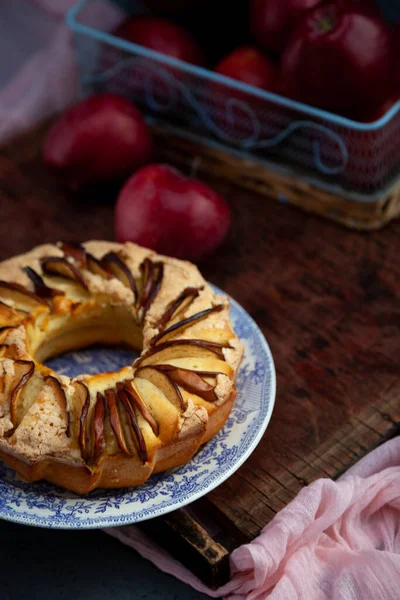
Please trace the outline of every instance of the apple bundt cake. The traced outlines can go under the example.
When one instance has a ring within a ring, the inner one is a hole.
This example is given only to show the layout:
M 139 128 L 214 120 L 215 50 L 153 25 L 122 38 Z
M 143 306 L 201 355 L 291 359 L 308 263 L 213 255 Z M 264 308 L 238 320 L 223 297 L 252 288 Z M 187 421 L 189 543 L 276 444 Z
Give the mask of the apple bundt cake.
M 44 479 L 78 493 L 86 493 L 97 487 L 139 486 L 152 474 L 183 464 L 189 460 L 199 447 L 218 432 L 228 417 L 236 396 L 235 379 L 242 354 L 242 347 L 230 324 L 228 299 L 213 292 L 193 264 L 159 255 L 131 243 L 121 244 L 91 240 L 83 245 L 68 243 L 40 246 L 29 252 L 0 263 L 0 457 L 28 481 Z M 58 374 L 43 364 L 46 359 L 68 350 L 95 344 L 126 344 L 141 351 L 140 358 L 118 371 L 71 378 Z

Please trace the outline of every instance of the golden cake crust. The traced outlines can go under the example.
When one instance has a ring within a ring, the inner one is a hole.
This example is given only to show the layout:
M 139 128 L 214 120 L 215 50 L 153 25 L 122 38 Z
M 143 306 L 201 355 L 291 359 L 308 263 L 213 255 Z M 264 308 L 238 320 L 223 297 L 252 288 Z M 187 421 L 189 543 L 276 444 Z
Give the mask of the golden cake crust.
M 97 487 L 120 487 L 140 485 L 152 474 L 183 464 L 189 460 L 201 445 L 217 433 L 228 417 L 236 396 L 235 380 L 243 349 L 230 324 L 228 298 L 215 294 L 192 263 L 160 255 L 131 243 L 122 244 L 100 241 L 89 241 L 80 246 L 68 244 L 46 244 L 0 263 L 0 457 L 29 481 L 45 479 L 78 493 L 85 493 Z M 47 358 L 64 351 L 86 346 L 93 343 L 117 344 L 124 343 L 141 350 L 141 356 L 132 364 L 114 373 L 87 374 L 72 378 L 57 374 L 41 363 Z

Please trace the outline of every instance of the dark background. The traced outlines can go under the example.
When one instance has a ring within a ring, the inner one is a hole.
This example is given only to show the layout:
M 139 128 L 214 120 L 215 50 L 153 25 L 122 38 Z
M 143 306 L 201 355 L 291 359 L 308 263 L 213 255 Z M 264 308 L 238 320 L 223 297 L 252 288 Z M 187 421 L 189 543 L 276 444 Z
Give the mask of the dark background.
M 145 599 L 180 600 L 186 599 L 199 600 L 209 598 L 198 593 L 174 578 L 161 572 L 148 561 L 143 559 L 134 551 L 100 531 L 80 531 L 76 532 L 48 530 L 18 525 L 0 520 L 0 571 L 1 579 L 0 600 L 140 600 Z

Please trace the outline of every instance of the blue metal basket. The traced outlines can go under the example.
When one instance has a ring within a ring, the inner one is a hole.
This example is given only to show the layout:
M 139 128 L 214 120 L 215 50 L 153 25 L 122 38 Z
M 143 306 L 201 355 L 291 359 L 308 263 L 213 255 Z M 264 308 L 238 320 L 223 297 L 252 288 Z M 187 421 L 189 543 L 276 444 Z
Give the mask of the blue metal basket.
M 82 89 L 84 94 L 106 91 L 123 94 L 137 104 L 148 117 L 168 124 L 172 131 L 186 137 L 200 137 L 212 146 L 223 146 L 272 164 L 286 167 L 295 173 L 337 193 L 339 187 L 348 196 L 371 201 L 395 185 L 400 176 L 400 100 L 383 117 L 372 123 L 362 123 L 350 120 L 239 82 L 200 67 L 194 66 L 126 41 L 96 29 L 91 22 L 91 7 L 100 0 L 81 0 L 68 13 L 67 22 L 75 34 L 79 62 Z M 145 12 L 138 2 L 132 3 L 137 14 Z

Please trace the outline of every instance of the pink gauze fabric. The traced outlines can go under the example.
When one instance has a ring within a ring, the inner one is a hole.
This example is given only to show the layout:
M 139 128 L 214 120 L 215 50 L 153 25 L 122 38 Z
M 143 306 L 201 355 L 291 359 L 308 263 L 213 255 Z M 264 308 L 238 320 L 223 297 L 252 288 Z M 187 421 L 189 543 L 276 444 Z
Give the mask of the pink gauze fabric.
M 76 0 L 24 0 L 17 2 L 6 2 L 1 8 L 0 33 L 0 52 L 2 57 L 7 57 L 0 66 L 0 142 L 4 142 L 21 131 L 28 129 L 40 120 L 61 110 L 79 96 L 78 70 L 72 33 L 65 23 L 65 14 L 70 7 L 75 4 Z M 97 1 L 86 12 L 88 24 L 105 31 L 111 30 L 121 21 L 122 15 L 121 11 L 106 1 Z
M 225 597 L 231 600 L 341 600 L 400 600 L 400 436 L 379 447 L 360 461 L 336 482 L 326 479 L 320 479 L 303 489 L 291 503 L 279 512 L 254 541 L 237 549 L 231 556 L 231 581 L 216 591 L 210 590 L 164 550 L 156 546 L 134 526 L 126 526 L 105 531 L 133 548 L 160 568 L 212 597 Z

